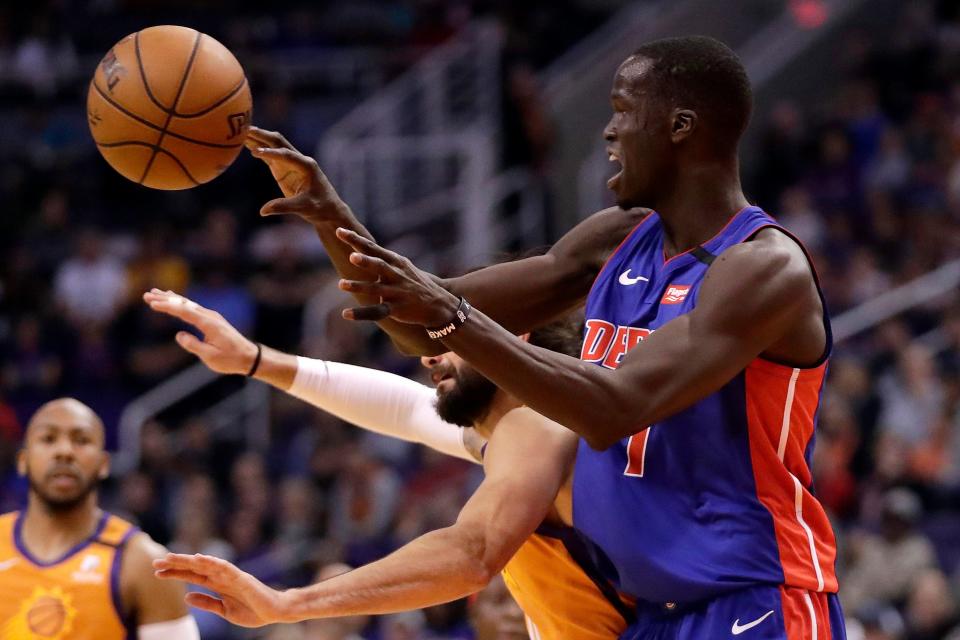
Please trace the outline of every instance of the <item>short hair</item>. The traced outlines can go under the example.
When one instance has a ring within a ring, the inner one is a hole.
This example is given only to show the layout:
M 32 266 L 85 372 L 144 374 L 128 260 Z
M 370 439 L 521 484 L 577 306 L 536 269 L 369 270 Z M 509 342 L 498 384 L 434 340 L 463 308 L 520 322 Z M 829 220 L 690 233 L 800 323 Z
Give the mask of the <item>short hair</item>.
M 584 326 L 584 315 L 582 309 L 578 309 L 546 325 L 530 331 L 528 340 L 531 345 L 543 348 L 547 350 L 578 358 L 580 357 Z
M 734 51 L 718 40 L 704 36 L 686 36 L 656 40 L 643 45 L 633 53 L 630 59 L 645 59 L 651 61 L 652 65 L 646 75 L 652 82 L 655 94 L 672 108 L 691 108 L 700 116 L 717 124 L 714 133 L 720 143 L 736 145 L 748 125 L 752 109 L 752 90 L 746 70 Z

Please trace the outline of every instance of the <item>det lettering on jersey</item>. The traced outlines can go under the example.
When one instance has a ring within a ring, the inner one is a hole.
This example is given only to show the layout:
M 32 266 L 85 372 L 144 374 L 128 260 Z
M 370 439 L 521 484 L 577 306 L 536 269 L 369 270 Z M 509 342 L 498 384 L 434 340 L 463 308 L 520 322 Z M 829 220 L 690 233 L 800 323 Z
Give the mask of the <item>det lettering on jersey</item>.
M 581 354 L 581 360 L 593 363 L 601 363 L 605 368 L 616 369 L 620 365 L 625 354 L 653 332 L 647 329 L 623 326 L 616 326 L 606 321 L 595 319 L 588 319 L 585 324 L 585 334 Z
M 102 584 L 105 579 L 105 574 L 99 571 L 101 559 L 96 555 L 90 554 L 84 557 L 78 570 L 71 574 L 72 581 L 88 584 Z
M 664 305 L 680 304 L 685 300 L 692 285 L 681 285 L 671 284 L 667 289 L 662 298 L 660 303 Z

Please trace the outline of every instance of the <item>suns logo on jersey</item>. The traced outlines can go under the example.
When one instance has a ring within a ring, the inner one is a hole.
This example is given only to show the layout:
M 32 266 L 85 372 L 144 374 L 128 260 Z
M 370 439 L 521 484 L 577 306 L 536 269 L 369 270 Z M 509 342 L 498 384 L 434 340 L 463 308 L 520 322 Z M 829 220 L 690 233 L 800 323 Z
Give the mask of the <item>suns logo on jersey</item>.
M 64 640 L 69 637 L 77 612 L 73 605 L 71 596 L 63 591 L 61 587 L 57 586 L 48 590 L 38 586 L 22 604 L 17 613 L 3 625 L 1 637 L 5 640 Z

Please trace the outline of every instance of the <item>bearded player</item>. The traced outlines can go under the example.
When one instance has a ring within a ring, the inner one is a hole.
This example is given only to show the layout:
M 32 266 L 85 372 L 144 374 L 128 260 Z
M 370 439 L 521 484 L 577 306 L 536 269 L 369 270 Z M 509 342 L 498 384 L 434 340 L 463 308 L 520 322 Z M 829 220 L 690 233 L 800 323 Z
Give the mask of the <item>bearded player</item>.
M 358 426 L 386 435 L 424 444 L 447 454 L 484 465 L 488 475 L 453 526 L 432 538 L 431 557 L 435 570 L 418 580 L 417 554 L 424 541 L 419 539 L 387 559 L 316 585 L 324 593 L 350 588 L 351 582 L 365 574 L 369 590 L 384 592 L 377 603 L 356 603 L 362 613 L 424 606 L 444 601 L 460 587 L 474 591 L 479 586 L 463 579 L 479 566 L 491 581 L 501 568 L 507 586 L 525 613 L 531 638 L 546 640 L 614 640 L 633 618 L 632 608 L 600 574 L 591 548 L 570 527 L 570 479 L 576 436 L 529 412 L 452 353 L 423 359 L 437 390 L 393 374 L 357 366 L 290 355 L 254 343 L 240 335 L 222 316 L 174 293 L 155 290 L 143 295 L 153 310 L 170 314 L 202 330 L 203 341 L 183 331 L 177 337 L 178 343 L 219 373 L 249 374 Z M 580 345 L 579 321 L 563 319 L 529 333 L 530 343 L 558 352 L 576 354 Z M 235 577 L 237 587 L 252 594 L 271 591 L 233 566 L 219 562 L 208 586 L 223 593 L 224 581 Z M 177 572 L 177 556 L 159 563 L 169 577 L 198 578 Z M 192 595 L 201 607 L 216 606 L 211 598 Z M 212 610 L 240 624 L 247 621 L 216 608 Z M 542 523 L 533 522 L 530 515 L 548 508 Z M 564 480 L 558 490 L 551 480 L 559 474 Z M 479 516 L 498 516 L 499 520 L 483 522 Z M 551 439 L 565 444 L 550 450 Z M 522 460 L 525 471 L 516 470 Z
M 129 523 L 97 507 L 97 485 L 109 475 L 109 457 L 104 448 L 104 428 L 98 416 L 88 406 L 68 397 L 46 403 L 31 417 L 17 462 L 19 473 L 28 479 L 30 488 L 26 510 L 0 515 L 0 637 L 4 640 L 118 640 L 132 636 L 144 640 L 198 640 L 199 632 L 183 601 L 183 586 L 155 579 L 150 562 L 164 555 L 166 550 Z

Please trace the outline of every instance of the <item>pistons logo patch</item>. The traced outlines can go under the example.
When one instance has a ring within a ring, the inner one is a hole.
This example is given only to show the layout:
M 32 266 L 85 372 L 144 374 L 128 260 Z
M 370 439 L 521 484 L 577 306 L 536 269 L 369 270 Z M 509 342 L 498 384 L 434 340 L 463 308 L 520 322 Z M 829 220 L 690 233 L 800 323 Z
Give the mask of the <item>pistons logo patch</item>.
M 660 303 L 665 305 L 672 304 L 680 304 L 685 300 L 690 290 L 691 285 L 669 285 L 660 302 Z

